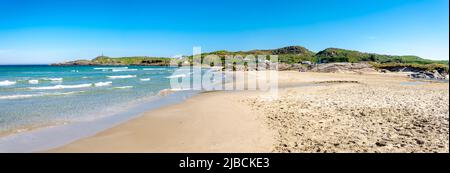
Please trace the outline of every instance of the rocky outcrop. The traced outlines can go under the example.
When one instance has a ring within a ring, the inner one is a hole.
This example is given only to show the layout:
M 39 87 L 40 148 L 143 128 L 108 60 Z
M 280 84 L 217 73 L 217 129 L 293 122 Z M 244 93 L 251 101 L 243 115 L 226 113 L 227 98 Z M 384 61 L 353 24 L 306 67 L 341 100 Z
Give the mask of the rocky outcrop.
M 383 70 L 387 70 L 393 72 L 414 72 L 416 73 L 421 72 L 424 70 L 422 69 L 411 67 L 398 66 L 394 66 L 392 67 L 383 67 Z
M 424 79 L 435 80 L 448 80 L 448 74 L 442 74 L 435 70 L 432 72 L 426 71 L 422 71 L 415 73 L 410 74 L 409 76 L 412 78 Z
M 301 64 L 299 63 L 293 64 L 279 63 L 278 66 L 278 71 L 296 71 L 305 72 L 309 70 L 309 66 L 307 65 Z
M 373 67 L 373 66 L 367 63 L 327 63 L 325 64 L 319 64 L 314 67 L 311 71 L 318 72 L 337 73 L 355 72 L 359 73 L 360 72 L 377 72 Z

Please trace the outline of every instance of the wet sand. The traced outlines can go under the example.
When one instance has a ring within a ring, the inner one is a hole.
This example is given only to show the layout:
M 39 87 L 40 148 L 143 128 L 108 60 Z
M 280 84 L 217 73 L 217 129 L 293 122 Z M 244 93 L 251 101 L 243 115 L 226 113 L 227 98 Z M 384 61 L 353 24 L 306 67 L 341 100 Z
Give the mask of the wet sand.
M 152 111 L 146 113 L 140 117 L 100 133 L 94 136 L 79 140 L 73 143 L 51 151 L 49 152 L 266 152 L 271 150 L 274 142 L 274 133 L 267 126 L 264 122 L 264 117 L 254 111 L 247 105 L 242 104 L 238 101 L 244 98 L 238 93 L 210 92 L 193 97 L 182 103 L 165 107 Z

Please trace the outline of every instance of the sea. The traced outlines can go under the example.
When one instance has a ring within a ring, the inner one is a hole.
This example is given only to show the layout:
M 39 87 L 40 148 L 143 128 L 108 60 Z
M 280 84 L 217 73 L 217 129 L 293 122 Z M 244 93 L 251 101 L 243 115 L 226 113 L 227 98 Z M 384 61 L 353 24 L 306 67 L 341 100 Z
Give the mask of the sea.
M 104 117 L 113 116 L 127 111 L 138 105 L 145 103 L 149 104 L 157 98 L 161 97 L 160 92 L 165 90 L 174 89 L 170 87 L 170 79 L 176 77 L 180 77 L 180 73 L 174 76 L 173 73 L 179 68 L 175 67 L 147 66 L 61 66 L 37 65 L 4 65 L 0 67 L 0 136 L 2 135 L 21 132 L 48 126 L 52 126 L 83 121 L 91 121 Z

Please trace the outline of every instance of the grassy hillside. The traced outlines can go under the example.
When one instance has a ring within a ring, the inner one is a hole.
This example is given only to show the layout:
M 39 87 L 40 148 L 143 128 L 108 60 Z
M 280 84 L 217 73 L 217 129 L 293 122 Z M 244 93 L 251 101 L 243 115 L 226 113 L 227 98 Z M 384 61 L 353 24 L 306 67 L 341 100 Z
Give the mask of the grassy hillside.
M 439 61 L 433 60 L 424 59 L 417 56 L 401 56 L 385 55 L 370 53 L 365 53 L 356 51 L 334 48 L 329 48 L 316 53 L 317 62 L 369 62 L 377 68 L 389 69 L 401 67 L 407 67 L 422 70 L 430 71 L 437 70 L 440 72 L 444 72 L 448 73 L 448 60 L 444 61 L 444 60 Z
M 316 56 L 320 62 L 356 62 L 367 61 L 381 63 L 395 63 L 418 64 L 434 64 L 432 63 L 441 64 L 447 64 L 448 66 L 448 61 L 438 61 L 425 59 L 415 56 L 399 56 L 385 55 L 370 53 L 365 53 L 356 51 L 334 48 L 328 48 L 324 50 L 317 53 Z
M 289 47 L 285 47 L 277 49 L 261 50 L 239 51 L 234 52 L 223 50 L 206 53 L 203 53 L 202 56 L 203 59 L 209 55 L 217 55 L 221 60 L 223 64 L 225 61 L 226 55 L 230 55 L 234 56 L 239 55 L 243 57 L 241 58 L 245 58 L 247 55 L 256 55 L 254 56 L 263 55 L 278 55 L 278 58 L 279 62 L 288 63 L 288 64 L 299 63 L 303 61 L 307 61 L 316 62 L 317 60 L 315 57 L 315 53 L 303 47 L 299 46 L 287 46 Z M 205 60 L 210 62 L 215 60 L 207 59 Z
M 144 63 L 154 63 L 169 64 L 171 59 L 170 58 L 158 57 L 137 56 L 133 57 L 123 57 L 113 58 L 105 56 L 99 56 L 92 60 L 92 62 L 102 64 L 117 64 L 134 65 L 138 65 Z
M 448 60 L 443 61 L 430 60 L 422 58 L 415 56 L 402 56 L 384 55 L 372 53 L 366 53 L 357 51 L 335 48 L 328 48 L 317 53 L 315 53 L 303 47 L 299 46 L 290 46 L 282 48 L 269 50 L 260 50 L 242 51 L 232 52 L 224 50 L 206 53 L 202 54 L 202 58 L 208 55 L 216 55 L 223 58 L 227 55 L 240 55 L 245 56 L 250 54 L 255 55 L 278 55 L 279 62 L 289 63 L 287 64 L 295 63 L 299 63 L 303 61 L 309 61 L 314 63 L 345 62 L 353 62 L 351 63 L 361 62 L 391 63 L 420 64 L 439 64 L 448 65 Z
M 448 60 L 443 60 L 439 61 L 426 59 L 416 56 L 404 56 L 384 55 L 372 53 L 367 53 L 351 50 L 335 48 L 328 48 L 317 53 L 315 53 L 301 46 L 288 46 L 283 48 L 262 50 L 238 51 L 233 52 L 224 50 L 217 51 L 201 54 L 202 61 L 211 64 L 220 61 L 223 65 L 227 56 L 233 56 L 240 55 L 241 59 L 238 60 L 234 59 L 232 63 L 236 62 L 245 64 L 244 59 L 247 55 L 278 55 L 279 62 L 290 64 L 300 63 L 304 61 L 308 61 L 312 63 L 351 62 L 349 63 L 364 62 L 369 62 L 377 68 L 384 68 L 407 67 L 432 71 L 433 70 L 444 71 L 448 73 Z M 140 56 L 132 57 L 123 57 L 113 58 L 105 56 L 100 56 L 90 61 L 92 64 L 109 65 L 169 65 L 173 58 L 155 57 Z M 192 62 L 192 56 L 181 59 L 176 59 L 179 65 L 185 61 Z M 216 58 L 205 58 L 209 55 L 216 55 Z

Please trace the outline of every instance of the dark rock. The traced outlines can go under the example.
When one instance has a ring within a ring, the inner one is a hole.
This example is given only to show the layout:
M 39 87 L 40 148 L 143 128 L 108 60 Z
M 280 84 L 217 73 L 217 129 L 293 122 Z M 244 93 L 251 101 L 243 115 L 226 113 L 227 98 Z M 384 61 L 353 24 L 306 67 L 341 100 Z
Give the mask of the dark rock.
M 380 72 L 382 73 L 386 73 L 391 72 L 389 70 L 385 69 L 381 69 Z
M 375 144 L 380 147 L 386 146 L 388 144 L 384 141 L 378 141 L 380 142 L 376 142 Z
M 348 63 L 345 62 L 341 63 L 332 63 L 320 64 L 314 67 L 311 71 L 318 72 L 325 72 L 329 73 L 342 72 L 376 72 L 376 71 L 371 64 L 367 63 Z
M 442 80 L 448 80 L 445 74 L 441 74 L 436 70 L 432 71 L 434 72 L 424 71 L 422 71 L 410 74 L 409 76 L 412 78 L 425 79 Z
M 416 143 L 420 145 L 424 144 L 425 142 L 424 141 L 419 139 L 415 139 Z
M 278 70 L 280 71 L 284 71 L 291 70 L 291 65 L 283 63 L 279 63 L 278 66 Z

